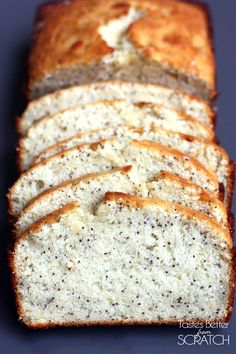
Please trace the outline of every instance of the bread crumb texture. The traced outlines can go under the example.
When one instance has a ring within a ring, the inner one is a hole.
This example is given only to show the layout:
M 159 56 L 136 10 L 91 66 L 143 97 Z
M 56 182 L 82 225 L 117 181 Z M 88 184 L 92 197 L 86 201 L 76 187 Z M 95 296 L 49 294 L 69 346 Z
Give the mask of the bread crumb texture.
M 208 124 L 214 124 L 214 110 L 203 101 L 193 96 L 188 95 L 180 91 L 156 85 L 125 82 L 111 81 L 109 82 L 92 83 L 88 85 L 79 85 L 63 90 L 59 90 L 54 93 L 43 96 L 36 100 L 29 102 L 23 114 L 18 120 L 18 128 L 19 132 L 24 134 L 30 125 L 47 116 L 57 113 L 61 110 L 67 109 L 80 104 L 86 104 L 106 100 L 125 99 L 131 102 L 151 102 L 161 104 L 182 113 L 189 115 L 202 122 Z
M 203 191 L 202 188 L 179 177 L 173 174 L 165 172 L 160 173 L 158 177 L 151 181 L 143 181 L 140 175 L 130 166 L 111 170 L 107 172 L 97 173 L 71 181 L 67 181 L 64 183 L 46 191 L 31 201 L 25 209 L 20 214 L 15 224 L 15 228 L 17 236 L 24 231 L 32 224 L 44 216 L 64 206 L 71 201 L 77 201 L 82 208 L 92 212 L 97 203 L 102 200 L 105 193 L 113 191 L 127 193 L 133 195 L 138 195 L 144 197 L 152 197 L 183 205 L 198 211 L 211 217 L 226 227 L 228 226 L 228 218 L 227 211 L 223 203 L 216 198 L 212 197 L 209 193 Z
M 128 322 L 156 322 L 186 320 L 221 320 L 227 315 L 230 290 L 229 286 L 232 267 L 231 254 L 231 242 L 224 231 L 210 221 L 179 209 L 172 204 L 148 199 L 144 200 L 135 197 L 115 196 L 99 205 L 94 214 L 86 212 L 78 207 L 72 207 L 60 213 L 57 219 L 50 223 L 44 222 L 26 232 L 16 243 L 13 259 L 16 281 L 16 287 L 22 320 L 29 326 L 64 324 Z
M 41 163 L 38 163 L 22 174 L 10 190 L 8 196 L 12 215 L 17 216 L 30 200 L 46 190 L 66 181 L 67 180 L 77 178 L 89 173 L 94 173 L 109 170 L 115 167 L 121 167 L 125 165 L 133 165 L 137 170 L 143 180 L 147 180 L 156 176 L 163 170 L 172 172 L 198 185 L 217 196 L 219 192 L 219 186 L 216 177 L 199 163 L 187 156 L 177 151 L 149 141 L 132 141 L 127 143 L 122 141 L 112 140 L 108 140 L 94 144 L 81 146 L 53 156 Z

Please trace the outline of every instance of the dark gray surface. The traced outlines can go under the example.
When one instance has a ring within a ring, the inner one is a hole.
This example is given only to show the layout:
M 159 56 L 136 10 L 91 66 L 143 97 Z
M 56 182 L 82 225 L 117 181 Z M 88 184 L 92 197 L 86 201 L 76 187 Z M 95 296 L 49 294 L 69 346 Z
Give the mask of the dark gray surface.
M 218 333 L 230 336 L 230 345 L 219 346 L 213 345 L 177 346 L 177 335 L 190 333 L 195 334 L 197 330 L 181 330 L 176 327 L 148 327 L 78 328 L 56 329 L 32 331 L 23 327 L 17 320 L 13 296 L 11 291 L 9 273 L 7 266 L 6 256 L 10 238 L 9 228 L 7 222 L 5 192 L 16 177 L 15 168 L 15 145 L 14 122 L 15 116 L 19 114 L 24 106 L 22 95 L 22 83 L 25 70 L 26 55 L 29 43 L 35 9 L 43 1 L 37 0 L 0 0 L 0 117 L 1 121 L 0 138 L 0 161 L 1 165 L 0 174 L 1 211 L 0 216 L 0 292 L 0 354 L 132 354 L 143 354 L 200 353 L 236 353 L 236 311 L 232 318 L 228 329 L 211 331 L 215 334 Z M 211 5 L 215 36 L 215 42 L 217 59 L 218 83 L 220 94 L 217 104 L 219 109 L 218 126 L 218 135 L 222 144 L 235 160 L 236 136 L 236 97 L 235 93 L 236 71 L 236 56 L 235 41 L 236 27 L 235 20 L 236 0 L 210 0 L 205 2 Z

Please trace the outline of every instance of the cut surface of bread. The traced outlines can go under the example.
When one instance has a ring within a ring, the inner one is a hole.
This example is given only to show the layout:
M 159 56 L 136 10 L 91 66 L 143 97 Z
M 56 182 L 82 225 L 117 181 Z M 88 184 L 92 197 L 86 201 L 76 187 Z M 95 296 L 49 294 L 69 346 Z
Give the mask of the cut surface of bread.
M 233 283 L 232 242 L 229 233 L 207 217 L 183 207 L 156 199 L 145 199 L 119 193 L 108 193 L 103 202 L 97 205 L 93 214 L 83 210 L 72 203 L 32 225 L 15 243 L 14 251 L 11 255 L 11 264 L 20 320 L 30 327 L 39 327 L 104 324 L 149 324 L 176 323 L 180 321 L 201 322 L 220 322 L 228 320 L 232 311 Z
M 136 128 L 128 126 L 123 126 L 114 128 L 110 127 L 105 129 L 78 134 L 71 138 L 54 145 L 44 151 L 37 157 L 33 163 L 39 162 L 53 155 L 72 148 L 80 144 L 97 141 L 114 137 L 119 140 L 123 139 L 140 140 L 149 140 L 178 150 L 187 155 L 196 159 L 208 169 L 216 174 L 219 182 L 223 185 L 225 194 L 224 198 L 225 202 L 230 208 L 233 190 L 233 180 L 234 168 L 233 164 L 225 150 L 217 144 L 210 142 L 206 142 L 197 138 L 183 134 L 165 130 L 166 129 L 152 127 L 149 129 Z
M 32 224 L 53 211 L 60 208 L 75 200 L 81 208 L 88 210 L 92 212 L 96 204 L 101 201 L 105 193 L 111 191 L 121 192 L 144 197 L 152 197 L 183 205 L 207 215 L 225 227 L 228 227 L 228 222 L 227 211 L 223 203 L 203 190 L 198 186 L 168 172 L 161 172 L 157 178 L 152 181 L 144 181 L 133 170 L 131 166 L 127 166 L 106 172 L 94 174 L 80 178 L 76 180 L 66 182 L 56 187 L 50 189 L 41 194 L 33 200 L 20 214 L 15 224 L 15 232 L 16 236 L 23 232 Z
M 205 191 L 198 185 L 193 183 L 170 172 L 165 171 L 161 171 L 161 173 L 151 181 L 148 184 L 148 188 L 150 188 L 149 197 L 156 198 L 172 202 L 176 204 L 180 204 L 189 208 L 200 212 L 209 216 L 213 218 L 223 226 L 229 229 L 232 227 L 228 223 L 228 215 L 227 210 L 223 202 L 206 191 Z
M 113 80 L 157 84 L 179 89 L 207 100 L 212 99 L 215 95 L 215 68 L 210 29 L 210 21 L 206 8 L 200 5 L 184 2 L 169 0 L 127 0 L 121 3 L 116 0 L 75 0 L 68 2 L 45 5 L 39 9 L 36 21 L 31 54 L 29 60 L 29 82 L 28 89 L 30 98 L 35 98 L 64 87 L 99 81 Z
M 34 123 L 48 115 L 57 114 L 60 110 L 64 110 L 80 104 L 86 104 L 105 100 L 124 99 L 130 102 L 149 102 L 158 103 L 177 111 L 188 115 L 208 125 L 213 125 L 215 113 L 212 108 L 203 101 L 193 96 L 188 95 L 178 90 L 171 89 L 161 86 L 148 84 L 113 82 L 108 82 L 92 83 L 88 85 L 75 86 L 67 89 L 57 91 L 39 98 L 28 103 L 27 107 L 22 115 L 18 120 L 18 130 L 22 135 Z
M 132 104 L 126 101 L 107 101 L 75 107 L 64 111 L 52 116 L 47 117 L 36 123 L 29 128 L 25 136 L 20 139 L 19 144 L 19 166 L 23 168 L 30 165 L 34 156 L 36 156 L 46 148 L 60 141 L 71 137 L 79 133 L 88 131 L 92 129 L 104 129 L 109 126 L 132 125 L 139 127 L 149 127 L 153 125 L 163 128 L 180 132 L 199 137 L 206 140 L 211 140 L 215 137 L 212 129 L 208 128 L 194 119 L 185 116 L 163 106 L 151 103 L 138 103 Z
M 42 192 L 67 180 L 77 178 L 88 173 L 100 172 L 111 169 L 115 167 L 121 167 L 125 165 L 133 165 L 143 179 L 154 178 L 162 169 L 176 174 L 197 184 L 208 191 L 217 196 L 219 195 L 219 185 L 215 174 L 211 173 L 206 169 L 197 161 L 177 151 L 149 141 L 132 141 L 127 143 L 112 139 L 103 142 L 92 144 L 83 145 L 60 154 L 55 155 L 41 163 L 35 165 L 22 174 L 10 190 L 8 194 L 9 206 L 9 211 L 11 215 L 16 216 L 31 200 Z

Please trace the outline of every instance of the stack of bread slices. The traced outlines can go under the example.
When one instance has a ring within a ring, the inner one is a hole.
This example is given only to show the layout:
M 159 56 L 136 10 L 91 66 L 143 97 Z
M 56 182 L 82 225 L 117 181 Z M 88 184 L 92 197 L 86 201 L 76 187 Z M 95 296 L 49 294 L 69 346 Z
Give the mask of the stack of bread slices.
M 233 188 L 233 164 L 228 155 L 218 144 L 215 134 L 215 112 L 213 101 L 216 95 L 214 58 L 208 12 L 202 5 L 169 0 L 71 0 L 42 6 L 38 11 L 29 62 L 28 105 L 17 123 L 19 135 L 18 163 L 21 174 L 8 193 L 9 212 L 14 224 L 15 241 L 10 261 L 20 320 L 30 327 L 106 324 L 154 324 L 187 322 L 222 322 L 230 318 L 234 289 L 231 203 Z

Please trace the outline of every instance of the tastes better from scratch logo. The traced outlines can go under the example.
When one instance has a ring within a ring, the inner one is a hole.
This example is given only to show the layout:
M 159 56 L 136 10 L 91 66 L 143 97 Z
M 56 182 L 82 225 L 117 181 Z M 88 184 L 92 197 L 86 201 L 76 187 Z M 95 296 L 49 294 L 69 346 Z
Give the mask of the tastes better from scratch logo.
M 230 335 L 221 331 L 217 334 L 218 330 L 227 330 L 229 323 L 211 323 L 206 321 L 205 323 L 195 323 L 179 322 L 179 328 L 183 330 L 183 333 L 179 334 L 177 340 L 177 344 L 181 346 L 187 345 L 188 346 L 204 346 L 202 345 L 211 346 L 213 345 L 218 346 L 230 346 Z M 186 334 L 187 330 L 191 330 L 191 333 L 187 333 Z M 192 330 L 196 330 L 193 334 Z

